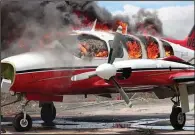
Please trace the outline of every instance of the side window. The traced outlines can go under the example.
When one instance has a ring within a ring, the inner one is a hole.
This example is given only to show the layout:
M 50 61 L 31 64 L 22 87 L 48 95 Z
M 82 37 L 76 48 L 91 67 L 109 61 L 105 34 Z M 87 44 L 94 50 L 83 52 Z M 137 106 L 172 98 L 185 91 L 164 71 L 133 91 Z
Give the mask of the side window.
M 133 59 L 137 59 L 142 58 L 142 49 L 140 44 L 138 40 L 137 42 L 137 40 L 133 38 L 127 37 L 126 40 L 127 38 L 126 47 L 127 45 L 127 50 L 129 58 Z
M 138 36 L 142 42 L 145 46 L 145 47 L 147 54 L 147 58 L 150 59 L 155 59 L 160 57 L 160 52 L 159 45 L 155 38 L 154 38 L 150 36 Z
M 123 50 L 123 46 L 122 43 L 118 46 L 117 50 L 118 48 L 118 52 L 115 57 L 118 58 L 123 58 L 124 54 Z M 113 40 L 109 40 L 109 44 L 110 48 L 112 48 Z
M 168 42 L 161 40 L 162 44 L 163 42 L 163 47 L 165 51 L 165 56 L 167 57 L 175 55 L 174 54 L 173 48 L 172 47 Z
M 84 34 L 79 36 L 78 36 L 79 52 L 80 57 L 84 56 L 97 57 L 108 57 L 108 49 L 105 41 L 102 40 L 96 37 L 91 35 Z

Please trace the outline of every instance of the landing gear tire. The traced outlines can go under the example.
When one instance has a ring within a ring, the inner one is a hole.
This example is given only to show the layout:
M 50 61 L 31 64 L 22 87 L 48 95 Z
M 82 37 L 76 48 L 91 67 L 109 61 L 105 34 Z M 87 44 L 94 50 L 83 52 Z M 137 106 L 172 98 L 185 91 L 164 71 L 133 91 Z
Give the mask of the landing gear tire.
M 41 110 L 41 117 L 43 121 L 47 124 L 51 124 L 55 118 L 56 116 L 56 109 L 54 105 L 52 104 L 43 104 Z
M 170 116 L 170 120 L 171 124 L 175 130 L 182 130 L 185 124 L 186 120 L 186 114 L 184 113 L 182 113 L 182 111 L 181 107 L 173 107 L 172 110 L 172 112 Z
M 24 113 L 20 112 L 22 113 L 17 114 L 14 119 L 13 122 L 13 126 L 17 132 L 29 131 L 32 127 L 32 121 L 31 117 L 27 114 L 26 115 L 26 119 L 24 119 Z

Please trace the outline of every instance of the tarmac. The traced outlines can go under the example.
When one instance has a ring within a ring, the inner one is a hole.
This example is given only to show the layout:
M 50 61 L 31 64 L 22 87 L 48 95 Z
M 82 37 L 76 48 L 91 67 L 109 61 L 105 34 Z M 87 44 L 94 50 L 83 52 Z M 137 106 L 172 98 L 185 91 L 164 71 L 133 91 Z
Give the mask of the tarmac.
M 186 114 L 187 118 L 185 126 L 183 130 L 181 131 L 174 130 L 170 123 L 169 118 L 170 112 L 171 114 L 172 103 L 169 99 L 165 99 L 161 100 L 157 99 L 141 99 L 143 98 L 132 99 L 133 107 L 129 109 L 122 100 L 95 102 L 56 103 L 55 104 L 57 111 L 57 116 L 52 125 L 46 126 L 40 118 L 40 108 L 35 111 L 28 111 L 33 120 L 33 126 L 31 130 L 27 132 L 20 132 L 22 134 L 133 134 L 137 135 L 154 134 L 194 134 L 195 129 L 194 122 L 194 95 L 190 95 L 190 107 L 191 111 Z M 3 120 L 1 123 L 1 127 L 4 131 L 3 135 L 4 134 L 18 134 L 12 126 L 12 120 L 15 113 L 11 115 L 5 115 Z M 33 108 L 38 108 L 37 103 Z

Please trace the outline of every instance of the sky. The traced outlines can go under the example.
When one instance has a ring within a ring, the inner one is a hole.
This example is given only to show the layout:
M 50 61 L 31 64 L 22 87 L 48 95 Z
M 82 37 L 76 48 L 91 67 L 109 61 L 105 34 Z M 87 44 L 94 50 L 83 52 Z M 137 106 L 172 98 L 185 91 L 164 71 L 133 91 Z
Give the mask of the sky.
M 194 24 L 194 1 L 98 1 L 98 5 L 99 5 L 104 8 L 105 8 L 109 11 L 114 15 L 121 14 L 127 15 L 131 17 L 132 15 L 137 13 L 141 7 L 149 11 L 154 12 L 152 11 L 157 11 L 159 17 L 163 24 L 163 28 L 164 34 L 173 37 L 177 39 L 184 39 L 188 34 L 192 28 Z

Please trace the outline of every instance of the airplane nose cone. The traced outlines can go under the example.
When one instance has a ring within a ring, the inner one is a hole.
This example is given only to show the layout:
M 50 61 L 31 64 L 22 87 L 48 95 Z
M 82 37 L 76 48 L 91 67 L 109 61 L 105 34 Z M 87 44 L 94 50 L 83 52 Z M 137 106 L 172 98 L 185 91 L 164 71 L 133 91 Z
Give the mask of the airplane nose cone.
M 116 75 L 116 69 L 114 65 L 109 64 L 105 63 L 106 64 L 103 64 L 97 67 L 96 72 L 96 73 L 100 78 L 104 79 L 109 80 L 111 77 Z

